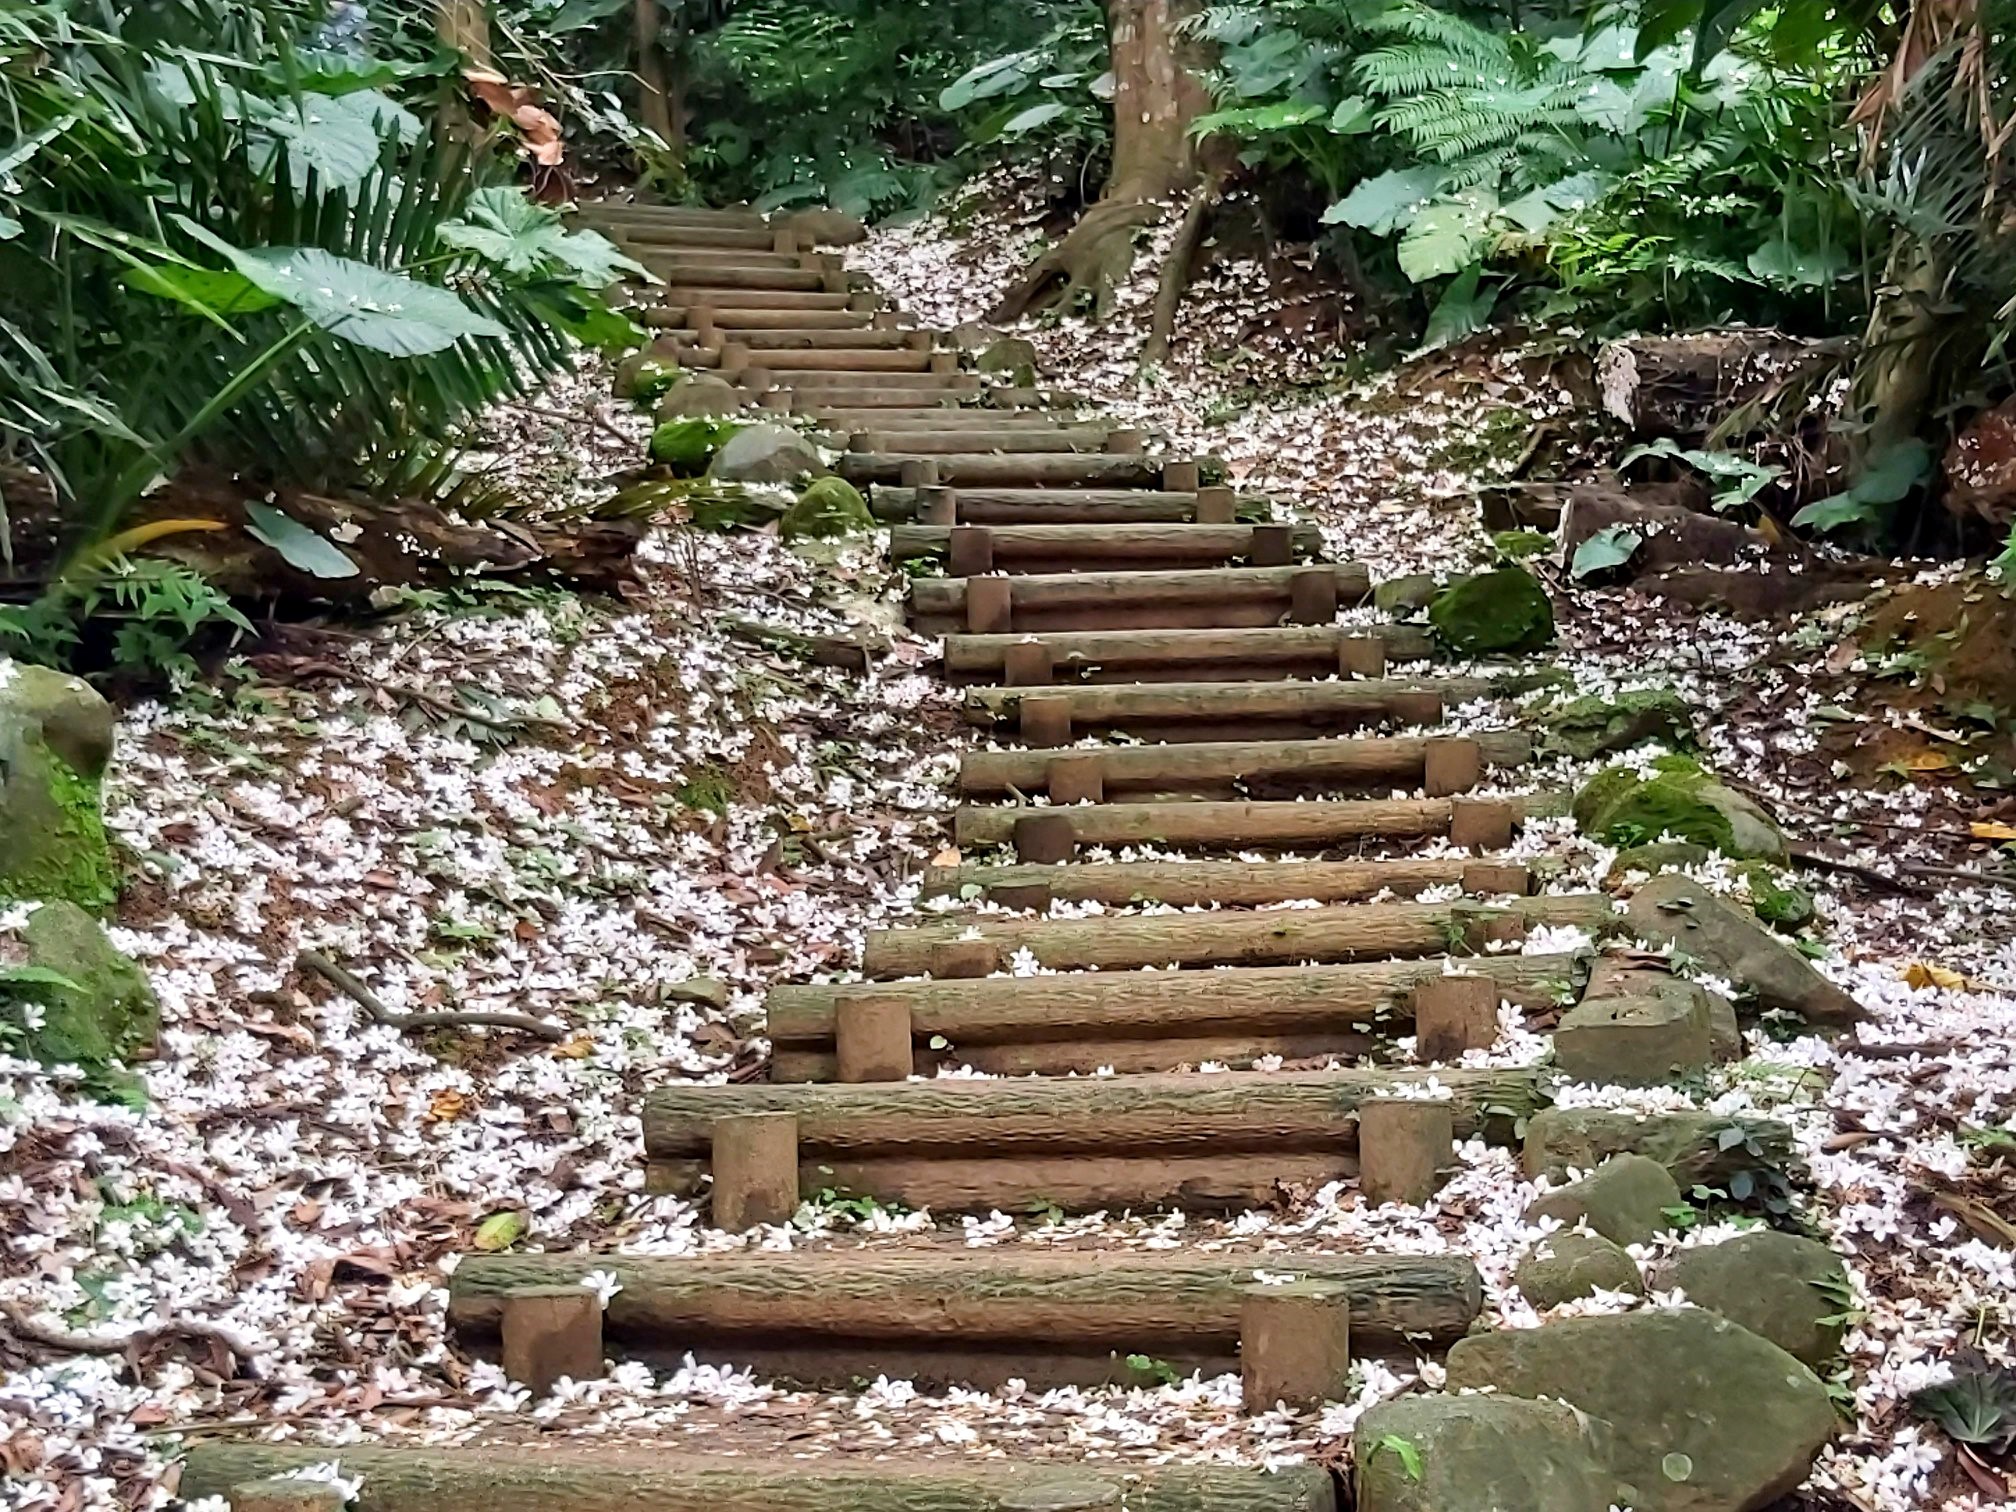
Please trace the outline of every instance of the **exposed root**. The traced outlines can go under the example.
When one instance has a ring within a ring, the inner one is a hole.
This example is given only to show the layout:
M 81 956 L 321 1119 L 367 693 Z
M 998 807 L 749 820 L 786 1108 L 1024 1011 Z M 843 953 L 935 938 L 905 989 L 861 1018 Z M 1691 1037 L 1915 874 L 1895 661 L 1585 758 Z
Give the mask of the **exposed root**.
M 1198 250 L 1211 215 L 1222 198 L 1223 178 L 1215 175 L 1193 190 L 1161 269 L 1149 334 L 1140 359 L 1145 365 L 1166 360 L 1178 310 L 1193 273 Z
M 315 951 L 302 951 L 296 957 L 296 968 L 321 977 L 362 1007 L 373 1021 L 407 1032 L 444 1028 L 488 1027 L 515 1030 L 555 1044 L 567 1038 L 567 1030 L 527 1015 L 509 1012 L 453 1012 L 399 1013 L 389 1008 L 353 974 Z
M 1069 312 L 1089 297 L 1095 319 L 1102 321 L 1110 314 L 1116 288 L 1133 264 L 1135 231 L 1159 219 L 1164 211 L 1158 203 L 1141 200 L 1104 200 L 1090 208 L 1062 241 L 1041 255 L 987 316 L 992 324 L 1011 324 L 1034 312 L 1058 308 Z

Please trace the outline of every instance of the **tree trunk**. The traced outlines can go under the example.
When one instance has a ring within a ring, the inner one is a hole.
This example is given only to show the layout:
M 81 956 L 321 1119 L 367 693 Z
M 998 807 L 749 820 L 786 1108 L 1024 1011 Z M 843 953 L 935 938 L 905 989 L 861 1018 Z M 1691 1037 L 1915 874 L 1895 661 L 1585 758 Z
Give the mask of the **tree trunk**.
M 641 112 L 645 125 L 665 143 L 672 168 L 683 169 L 686 153 L 683 108 L 675 78 L 675 69 L 662 44 L 663 11 L 659 0 L 634 0 L 634 29 Z
M 436 31 L 444 44 L 462 55 L 468 67 L 492 69 L 494 64 L 490 43 L 489 17 L 485 0 L 436 0 Z
M 1198 185 L 1207 167 L 1189 128 L 1212 104 L 1201 74 L 1206 61 L 1195 44 L 1178 33 L 1181 24 L 1201 8 L 1201 0 L 1108 0 L 1110 59 L 1115 78 L 1113 155 L 1103 194 L 1062 242 L 1041 256 L 989 316 L 995 322 L 1010 322 L 1047 307 L 1069 309 L 1088 299 L 1098 320 L 1110 313 L 1115 287 L 1132 267 L 1136 231 L 1162 217 L 1165 201 Z M 1186 268 L 1199 238 L 1195 233 L 1183 239 L 1180 258 Z

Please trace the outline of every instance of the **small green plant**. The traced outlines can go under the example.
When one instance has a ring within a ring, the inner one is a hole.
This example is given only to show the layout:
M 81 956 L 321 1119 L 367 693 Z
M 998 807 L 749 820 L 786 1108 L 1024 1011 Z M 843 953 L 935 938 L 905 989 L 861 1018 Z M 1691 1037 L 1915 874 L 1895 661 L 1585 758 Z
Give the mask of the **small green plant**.
M 826 1187 L 818 1192 L 802 1206 L 835 1219 L 843 1219 L 859 1224 L 870 1222 L 878 1215 L 898 1218 L 909 1211 L 902 1204 L 883 1201 L 872 1196 L 847 1194 L 836 1188 Z
M 1956 1441 L 1998 1457 L 2016 1447 L 2016 1370 L 1991 1364 L 1971 1349 L 1955 1362 L 1954 1376 L 1947 1383 L 1920 1391 L 1910 1399 L 1914 1415 L 1936 1423 Z
M 1404 1436 L 1396 1434 L 1385 1434 L 1371 1447 L 1374 1455 L 1382 1451 L 1394 1454 L 1401 1462 L 1404 1473 L 1410 1482 L 1418 1482 L 1422 1480 L 1424 1469 L 1422 1456 L 1418 1446 Z
M 182 565 L 161 559 L 114 556 L 53 584 L 42 596 L 22 607 L 0 607 L 0 652 L 68 670 L 85 670 L 108 661 L 115 671 L 147 681 L 186 682 L 198 672 L 191 647 L 210 637 L 232 641 L 254 628 L 227 598 L 198 573 Z M 109 643 L 102 642 L 102 631 L 111 630 Z
M 736 797 L 735 787 L 728 774 L 719 767 L 707 767 L 699 770 L 677 789 L 675 795 L 680 802 L 689 808 L 726 817 Z
M 1865 1321 L 1868 1315 L 1856 1298 L 1852 1285 L 1845 1277 L 1827 1276 L 1809 1282 L 1824 1298 L 1834 1305 L 1835 1311 L 1819 1320 L 1823 1325 L 1853 1327 Z
M 1168 1386 L 1177 1384 L 1183 1379 L 1182 1374 L 1167 1361 L 1141 1353 L 1131 1353 L 1125 1356 L 1125 1364 L 1136 1379 L 1149 1381 L 1158 1386 Z

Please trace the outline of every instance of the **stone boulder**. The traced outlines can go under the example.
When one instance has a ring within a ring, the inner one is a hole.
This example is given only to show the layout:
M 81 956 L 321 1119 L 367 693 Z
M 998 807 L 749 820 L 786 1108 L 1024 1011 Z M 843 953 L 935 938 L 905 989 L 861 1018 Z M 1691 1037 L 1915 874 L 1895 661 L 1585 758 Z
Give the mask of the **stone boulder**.
M 1604 1291 L 1644 1295 L 1644 1284 L 1635 1261 L 1620 1245 L 1600 1235 L 1571 1229 L 1552 1234 L 1539 1241 L 1520 1261 L 1515 1271 L 1515 1286 L 1531 1305 L 1542 1311 Z
M 1679 1289 L 1690 1303 L 1713 1312 L 1760 1335 L 1815 1370 L 1839 1353 L 1844 1328 L 1843 1311 L 1848 1278 L 1843 1261 L 1823 1244 L 1795 1235 L 1761 1228 L 1716 1245 L 1685 1248 L 1657 1272 L 1656 1284 L 1660 1290 Z
M 1379 611 L 1390 616 L 1402 616 L 1428 608 L 1442 590 L 1434 576 L 1427 574 L 1413 574 L 1379 581 L 1373 588 L 1373 604 Z
M 1642 1115 L 1613 1109 L 1552 1107 L 1534 1114 L 1527 1124 L 1522 1154 L 1526 1174 L 1562 1180 L 1570 1168 L 1590 1171 L 1609 1158 L 1625 1153 L 1642 1155 L 1664 1166 L 1682 1191 L 1697 1185 L 1722 1186 L 1734 1172 L 1766 1164 L 1782 1167 L 1792 1161 L 1792 1131 L 1779 1121 L 1691 1111 Z
M 1038 353 L 1033 343 L 1027 339 L 1014 337 L 1001 337 L 980 350 L 974 363 L 981 373 L 993 375 L 1017 387 L 1028 388 L 1036 385 Z
M 857 245 L 867 239 L 867 228 L 860 218 L 835 209 L 819 208 L 797 211 L 783 218 L 781 225 L 795 233 L 801 244 L 810 247 L 841 247 Z
M 1640 941 L 1655 948 L 1671 947 L 1750 993 L 1760 1009 L 1790 1012 L 1817 1024 L 1847 1024 L 1864 1017 L 1862 1008 L 1849 994 L 1820 975 L 1809 962 L 1778 939 L 1748 911 L 1721 898 L 1693 879 L 1679 874 L 1665 874 L 1639 888 L 1625 909 L 1625 924 Z
M 1605 878 L 1606 887 L 1621 887 L 1632 872 L 1642 873 L 1648 878 L 1660 875 L 1663 870 L 1672 869 L 1684 870 L 1705 865 L 1714 854 L 1707 846 L 1684 840 L 1665 840 L 1633 846 L 1618 851 Z
M 1581 697 L 1542 715 L 1545 748 L 1585 760 L 1631 749 L 1649 740 L 1677 747 L 1692 746 L 1694 735 L 1691 708 L 1679 695 L 1666 688 L 1624 692 L 1611 699 Z
M 1742 869 L 1753 912 L 1763 922 L 1782 933 L 1797 933 L 1817 918 L 1817 904 L 1812 893 L 1792 879 L 1789 874 L 1764 862 L 1756 862 Z
M 1599 954 L 1592 963 L 1583 1002 L 1619 997 L 1672 996 L 1703 1005 L 1707 1020 L 1710 1057 L 1716 1064 L 1740 1059 L 1744 1051 L 1742 1031 L 1733 1005 L 1728 998 L 1677 975 L 1670 960 L 1662 955 L 1632 951 Z
M 1517 568 L 1503 568 L 1458 580 L 1435 597 L 1428 609 L 1428 617 L 1438 636 L 1457 654 L 1472 656 L 1536 651 L 1552 643 L 1554 632 L 1553 606 L 1544 588 L 1529 573 Z
M 1632 965 L 1629 958 L 1605 956 L 1598 959 L 1583 998 L 1562 1017 L 1552 1038 L 1558 1069 L 1578 1081 L 1600 1085 L 1645 1086 L 1660 1084 L 1741 1054 L 1741 1039 L 1732 1004 L 1675 974 L 1656 957 L 1642 958 L 1658 964 Z
M 1626 1493 L 1611 1465 L 1613 1433 L 1609 1425 L 1564 1404 L 1493 1395 L 1407 1396 L 1371 1407 L 1357 1421 L 1353 1433 L 1355 1502 L 1358 1512 L 1607 1512 Z
M 653 415 L 661 423 L 689 417 L 716 417 L 732 415 L 744 407 L 746 397 L 735 385 L 710 372 L 691 372 L 661 392 Z
M 811 483 L 782 517 L 779 534 L 786 541 L 804 538 L 829 539 L 874 528 L 875 520 L 860 492 L 851 484 L 838 477 L 824 477 Z
M 1659 1161 L 1627 1152 L 1609 1158 L 1584 1177 L 1545 1193 L 1529 1206 L 1523 1218 L 1529 1225 L 1550 1217 L 1571 1228 L 1578 1223 L 1618 1245 L 1642 1244 L 1674 1226 L 1673 1211 L 1687 1206 L 1671 1173 Z
M 783 425 L 755 424 L 740 428 L 715 454 L 707 475 L 715 481 L 753 483 L 791 483 L 807 476 L 823 476 L 826 470 L 818 449 L 800 433 Z
M 1730 856 L 1784 862 L 1788 854 L 1785 836 L 1768 814 L 1748 799 L 1719 782 L 1689 758 L 1669 755 L 1655 759 L 1647 776 L 1629 767 L 1613 767 L 1592 778 L 1573 799 L 1572 813 L 1583 832 L 1622 846 L 1640 845 L 1670 837 L 1701 844 Z
M 1612 1425 L 1615 1436 L 1613 1467 L 1632 1490 L 1619 1502 L 1642 1512 L 1752 1512 L 1797 1489 L 1835 1429 L 1835 1413 L 1824 1387 L 1807 1367 L 1771 1342 L 1716 1315 L 1696 1309 L 1667 1309 L 1561 1320 L 1535 1329 L 1500 1330 L 1459 1340 L 1448 1356 L 1448 1389 L 1487 1389 L 1521 1398 L 1556 1398 Z
M 84 681 L 55 671 L 0 658 L 0 900 L 65 900 L 95 911 L 108 907 L 117 897 L 118 876 L 102 822 L 100 784 L 112 750 L 115 718 L 110 704 Z
M 83 909 L 68 901 L 37 903 L 17 930 L 0 931 L 0 1016 L 23 1028 L 29 1052 L 44 1064 L 71 1064 L 99 1073 L 152 1045 L 159 1028 L 158 1005 L 141 968 L 115 947 L 101 926 Z
M 690 418 L 665 422 L 655 428 L 649 442 L 649 455 L 653 461 L 668 468 L 676 477 L 694 478 L 706 473 L 715 454 L 742 428 L 731 422 L 701 418 Z

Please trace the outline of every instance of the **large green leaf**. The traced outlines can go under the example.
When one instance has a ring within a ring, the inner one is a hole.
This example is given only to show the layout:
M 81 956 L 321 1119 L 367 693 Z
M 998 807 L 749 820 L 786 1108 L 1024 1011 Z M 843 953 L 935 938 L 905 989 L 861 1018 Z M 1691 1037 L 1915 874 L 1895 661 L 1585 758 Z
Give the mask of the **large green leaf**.
M 1389 171 L 1360 182 L 1344 198 L 1331 205 L 1321 218 L 1325 224 L 1349 224 L 1383 236 L 1404 228 L 1433 198 L 1443 182 L 1443 170 L 1432 167 L 1415 167 Z
M 477 190 L 470 198 L 462 218 L 442 223 L 437 233 L 443 244 L 473 252 L 511 275 L 521 277 L 562 272 L 591 287 L 603 288 L 627 273 L 648 277 L 645 267 L 624 255 L 598 232 L 566 230 L 558 213 L 537 204 L 515 186 L 499 185 Z
M 945 110 L 957 110 L 977 101 L 1017 90 L 1025 86 L 1048 61 L 1047 50 L 1039 48 L 1019 51 L 985 61 L 969 70 L 940 93 L 939 104 Z
M 1403 272 L 1415 283 L 1457 272 L 1477 261 L 1490 247 L 1495 238 L 1489 227 L 1497 197 L 1479 187 L 1431 204 L 1412 219 L 1400 243 L 1397 254 Z
M 1834 245 L 1804 249 L 1782 235 L 1763 244 L 1750 254 L 1747 264 L 1753 274 L 1773 286 L 1799 288 L 1825 288 L 1840 280 L 1850 270 L 1847 249 Z
M 1021 135 L 1037 129 L 1065 114 L 1070 109 L 1066 103 L 1055 101 L 1047 101 L 1032 106 L 1014 115 L 1000 127 L 1000 134 L 1005 137 Z
M 280 301 L 236 270 L 215 270 L 170 264 L 129 268 L 120 281 L 135 290 L 174 302 L 215 323 L 226 324 L 228 316 L 249 314 L 277 306 Z
M 1498 286 L 1480 287 L 1482 265 L 1474 264 L 1461 273 L 1446 287 L 1430 315 L 1422 346 L 1422 351 L 1432 351 L 1462 340 L 1482 329 L 1489 321 L 1500 291 Z
M 278 510 L 255 500 L 245 504 L 248 533 L 273 549 L 290 565 L 317 578 L 330 580 L 356 577 L 360 569 L 352 559 L 312 529 Z
M 1617 524 L 1603 528 L 1584 540 L 1576 549 L 1571 564 L 1571 575 L 1578 580 L 1622 565 L 1629 561 L 1643 543 L 1644 535 L 1628 526 Z

